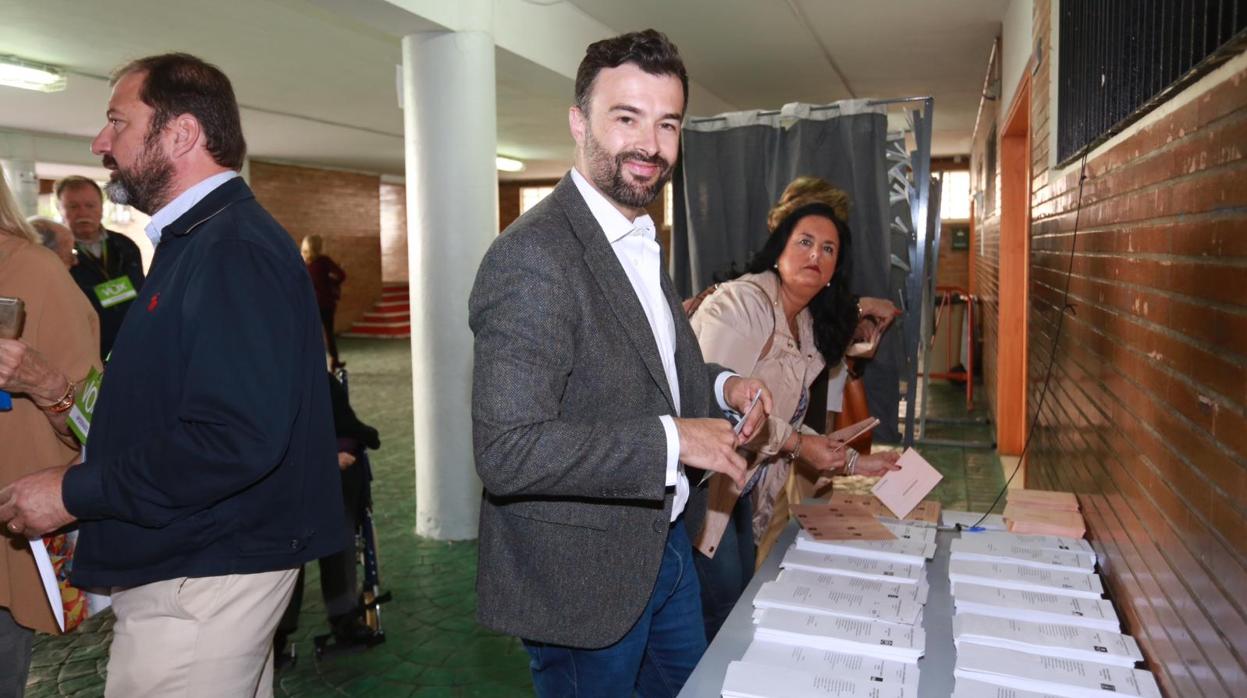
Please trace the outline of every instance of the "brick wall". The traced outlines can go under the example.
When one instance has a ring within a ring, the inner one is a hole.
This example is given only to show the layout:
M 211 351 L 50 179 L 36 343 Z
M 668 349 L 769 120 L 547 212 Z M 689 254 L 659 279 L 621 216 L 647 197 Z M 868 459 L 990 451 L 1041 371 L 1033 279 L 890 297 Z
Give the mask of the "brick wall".
M 343 287 L 335 323 L 338 331 L 343 331 L 371 307 L 380 295 L 382 275 L 381 261 L 380 180 L 379 176 L 253 161 L 250 165 L 251 186 L 260 202 L 287 230 L 297 242 L 307 235 L 318 233 L 324 240 L 324 253 L 331 257 L 346 271 L 348 278 Z
M 1066 314 L 1049 389 L 1027 460 L 1029 486 L 1078 492 L 1088 512 L 1089 530 L 1128 632 L 1136 635 L 1167 696 L 1247 696 L 1247 535 L 1247 334 L 1247 307 L 1241 290 L 1247 275 L 1247 68 L 1219 71 L 1186 89 L 1208 90 L 1119 141 L 1091 153 L 1079 207 L 1079 168 L 1049 168 L 1050 61 L 1044 61 L 1032 77 L 1031 287 L 1029 291 L 1029 419 L 1034 419 L 1061 309 L 1075 220 L 1078 226 L 1068 293 L 1075 310 Z M 984 301 L 985 369 L 991 371 L 996 340 L 990 298 L 1003 280 L 998 278 L 999 219 L 989 214 L 976 222 L 986 250 L 976 261 L 976 281 Z M 1051 56 L 1049 0 L 1036 0 L 1035 37 Z M 975 142 L 975 157 L 981 159 L 986 143 Z
M 380 185 L 380 233 L 381 255 L 381 277 L 383 282 L 406 282 L 408 278 L 407 222 L 406 213 L 405 185 L 383 182 Z
M 956 286 L 964 289 L 968 287 L 969 250 L 956 250 L 952 249 L 953 239 L 951 227 L 955 225 L 963 225 L 963 223 L 951 221 L 944 221 L 942 225 L 936 283 L 941 286 Z

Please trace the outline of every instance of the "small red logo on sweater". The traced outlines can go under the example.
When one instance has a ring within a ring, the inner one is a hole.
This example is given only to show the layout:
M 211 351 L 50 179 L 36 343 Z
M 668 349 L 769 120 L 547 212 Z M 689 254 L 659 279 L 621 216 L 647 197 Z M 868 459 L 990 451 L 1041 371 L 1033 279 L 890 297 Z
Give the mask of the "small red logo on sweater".
M 156 309 L 158 305 L 159 293 L 155 293 L 151 298 L 147 307 L 147 312 L 152 312 Z

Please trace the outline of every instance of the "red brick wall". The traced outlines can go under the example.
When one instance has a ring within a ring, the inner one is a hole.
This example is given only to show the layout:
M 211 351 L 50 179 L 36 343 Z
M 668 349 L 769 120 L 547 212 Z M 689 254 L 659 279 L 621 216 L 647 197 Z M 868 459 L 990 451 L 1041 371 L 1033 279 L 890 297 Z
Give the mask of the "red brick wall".
M 297 242 L 307 235 L 318 233 L 324 240 L 324 253 L 331 257 L 346 271 L 348 278 L 344 285 L 335 323 L 339 332 L 345 330 L 379 299 L 382 279 L 380 234 L 380 180 L 379 176 L 253 161 L 250 165 L 250 183 L 259 201 L 287 230 Z
M 381 253 L 381 277 L 384 282 L 406 282 L 408 278 L 407 222 L 406 213 L 405 185 L 383 182 L 380 185 L 380 231 Z
M 1076 491 L 1088 509 L 1089 536 L 1104 557 L 1102 565 L 1128 631 L 1136 636 L 1168 696 L 1247 696 L 1247 525 L 1247 308 L 1242 291 L 1247 272 L 1247 69 L 1221 79 L 1209 75 L 1195 87 L 1212 89 L 1088 159 L 1080 209 L 1077 166 L 1061 172 L 1049 169 L 1049 60 L 1032 77 L 1031 122 L 1032 152 L 1029 418 L 1034 419 L 1060 313 L 1075 220 L 1078 226 L 1068 293 L 1075 310 L 1066 314 L 1049 389 L 1027 460 L 1029 486 Z M 985 369 L 991 370 L 996 339 L 989 299 L 1002 280 L 997 275 L 998 220 L 987 214 L 977 223 L 987 251 L 977 260 L 977 282 L 984 300 Z M 1036 0 L 1034 34 L 1050 56 L 1049 0 Z M 975 157 L 982 157 L 984 142 L 975 142 Z

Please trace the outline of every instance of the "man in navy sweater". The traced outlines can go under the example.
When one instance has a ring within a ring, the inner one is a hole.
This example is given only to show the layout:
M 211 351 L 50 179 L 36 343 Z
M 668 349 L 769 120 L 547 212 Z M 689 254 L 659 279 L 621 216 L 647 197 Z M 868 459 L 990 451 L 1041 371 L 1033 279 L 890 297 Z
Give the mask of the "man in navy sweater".
M 301 564 L 343 549 L 342 504 L 319 318 L 309 277 L 292 239 L 260 205 L 238 174 L 245 152 L 237 104 L 228 78 L 217 68 L 182 53 L 135 60 L 115 73 L 107 120 L 92 146 L 112 173 L 109 197 L 153 215 L 147 231 L 157 248 L 149 274 L 120 331 L 92 419 L 85 461 L 77 466 L 52 466 L 0 490 L 0 521 L 16 535 L 35 536 L 79 520 L 81 529 L 72 581 L 79 586 L 112 588 L 116 618 L 106 686 L 106 696 L 205 695 L 272 696 L 271 641 Z

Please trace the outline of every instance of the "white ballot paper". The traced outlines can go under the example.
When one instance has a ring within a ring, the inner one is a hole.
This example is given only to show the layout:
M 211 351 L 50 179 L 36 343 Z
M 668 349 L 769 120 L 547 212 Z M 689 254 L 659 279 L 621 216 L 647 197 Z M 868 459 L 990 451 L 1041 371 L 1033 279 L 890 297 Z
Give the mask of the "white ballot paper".
M 934 544 L 936 537 L 936 527 L 926 522 L 919 522 L 899 521 L 882 517 L 877 517 L 881 523 L 893 533 L 898 540 L 913 541 Z
M 1073 569 L 1055 570 L 1030 567 L 1008 562 L 990 562 L 958 559 L 949 561 L 949 577 L 952 582 L 966 582 L 1019 590 L 1043 592 L 1094 599 L 1101 599 L 1103 592 L 1102 581 L 1098 575 Z
M 1105 664 L 1053 657 L 965 643 L 958 651 L 954 674 L 957 679 L 967 678 L 1024 690 L 1044 692 L 1071 698 L 1118 698 L 1122 696 L 1133 696 L 1141 698 L 1161 698 L 1161 694 L 1152 674 L 1147 671 Z
M 919 668 L 915 665 L 899 661 L 754 639 L 741 660 L 749 663 L 780 667 L 819 674 L 828 674 L 885 684 L 900 684 L 916 692 L 918 686 Z
M 29 543 L 40 577 L 45 594 L 62 633 L 65 629 L 64 607 L 58 584 L 47 549 L 42 538 L 29 538 Z
M 885 582 L 892 581 L 900 583 L 915 584 L 925 579 L 925 567 L 921 564 L 909 564 L 844 555 L 821 553 L 798 549 L 794 546 L 787 551 L 780 564 L 782 569 L 804 569 L 831 574 L 835 574 Z
M 796 549 L 820 553 L 845 555 L 920 565 L 927 559 L 933 558 L 936 547 L 933 539 L 929 543 L 922 540 L 904 540 L 899 538 L 894 540 L 856 541 L 816 541 L 806 530 L 800 530 L 795 540 Z
M 1017 689 L 967 678 L 956 678 L 955 689 L 951 698 L 1063 698 L 1057 694 Z
M 996 514 L 988 514 L 984 519 L 983 514 L 944 509 L 941 513 L 941 519 L 944 526 L 948 527 L 961 526 L 968 529 L 976 525 L 981 528 L 990 531 L 1007 531 L 1007 526 L 1002 515 Z
M 881 658 L 915 664 L 925 651 L 925 632 L 921 627 L 868 621 L 777 609 L 766 609 L 755 612 L 755 641 L 772 642 Z
M 907 599 L 921 605 L 926 603 L 929 593 L 929 585 L 924 579 L 915 585 L 895 582 L 884 582 L 802 569 L 785 569 L 780 572 L 776 581 L 791 584 L 803 584 L 817 588 L 833 589 L 852 593 L 871 594 L 883 597 Z
M 1135 639 L 1127 635 L 1064 624 L 1030 622 L 965 613 L 960 613 L 953 618 L 954 641 L 958 648 L 964 643 L 980 644 L 1071 659 L 1116 665 L 1132 668 L 1143 659 Z
M 1009 544 L 998 544 L 988 539 L 972 536 L 964 536 L 951 542 L 951 560 L 971 560 L 995 562 L 1008 562 L 1033 567 L 1059 570 L 1072 568 L 1089 572 L 1094 570 L 1095 560 L 1088 555 L 1072 552 L 1041 550 Z
M 887 472 L 872 488 L 872 493 L 900 519 L 904 519 L 931 491 L 942 478 L 942 474 L 921 457 L 913 448 L 908 448 L 896 462 L 902 469 Z
M 728 667 L 721 695 L 725 698 L 914 698 L 917 693 L 895 684 L 880 684 L 875 682 L 748 663 L 733 660 Z
M 999 588 L 995 587 L 957 582 L 952 585 L 956 613 L 969 613 L 1034 622 L 1048 622 L 1073 625 L 1119 633 L 1120 625 L 1114 609 L 1109 601 Z
M 830 588 L 772 581 L 763 584 L 754 598 L 753 605 L 759 609 L 775 608 L 844 617 L 911 625 L 919 620 L 923 606 L 909 599 L 845 592 Z
M 975 538 L 988 540 L 998 545 L 1015 545 L 1019 547 L 1037 549 L 1079 553 L 1091 557 L 1094 562 L 1097 558 L 1096 553 L 1089 542 L 1084 539 L 1050 535 L 1034 535 L 995 531 L 985 531 L 983 532 L 962 532 L 962 538 Z

